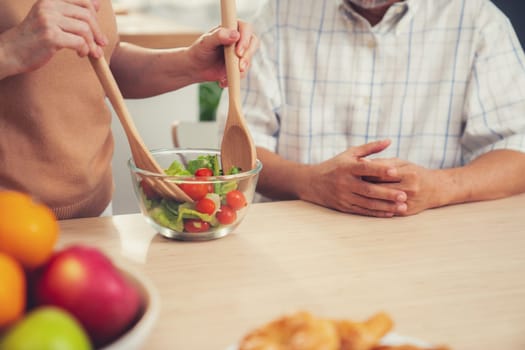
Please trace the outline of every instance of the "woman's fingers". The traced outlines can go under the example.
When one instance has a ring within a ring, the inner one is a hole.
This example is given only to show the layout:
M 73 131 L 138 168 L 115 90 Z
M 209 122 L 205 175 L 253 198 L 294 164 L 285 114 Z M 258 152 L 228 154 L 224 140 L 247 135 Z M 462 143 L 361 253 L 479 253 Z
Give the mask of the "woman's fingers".
M 241 72 L 241 76 L 244 77 L 248 71 L 249 67 L 250 67 L 253 56 L 258 49 L 259 44 L 259 40 L 255 34 L 252 34 L 248 47 L 245 49 L 244 54 L 240 59 L 239 66 L 240 64 L 239 68 Z
M 240 60 L 239 65 L 240 72 L 243 73 L 247 72 L 249 66 L 250 66 L 252 57 L 257 50 L 259 45 L 259 41 L 257 37 L 253 32 L 252 26 L 245 22 L 239 21 L 238 25 L 240 36 L 240 38 L 236 45 L 236 52 Z
M 108 40 L 99 27 L 96 16 L 97 9 L 91 0 L 67 0 L 60 9 L 63 16 L 63 21 L 60 23 L 62 31 L 77 35 L 83 38 L 90 49 L 90 53 L 96 57 L 100 56 L 102 52 L 99 47 L 106 45 Z
M 85 48 L 88 48 L 88 53 L 98 58 L 102 55 L 102 50 L 95 42 L 92 33 L 89 29 L 89 26 L 86 22 L 78 20 L 72 18 L 64 17 L 59 24 L 60 30 L 62 31 L 61 35 L 57 36 L 57 45 L 59 46 L 76 50 L 80 57 L 86 56 Z M 74 35 L 74 38 L 70 37 Z

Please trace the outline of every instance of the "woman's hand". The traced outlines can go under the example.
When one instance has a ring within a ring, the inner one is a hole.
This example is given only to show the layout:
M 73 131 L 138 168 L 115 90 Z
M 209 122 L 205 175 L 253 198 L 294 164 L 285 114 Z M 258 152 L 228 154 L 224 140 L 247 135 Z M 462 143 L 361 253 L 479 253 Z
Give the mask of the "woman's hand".
M 90 54 L 95 57 L 100 57 L 103 53 L 99 46 L 107 45 L 107 39 L 102 33 L 97 22 L 96 13 L 99 7 L 98 0 L 38 0 L 21 23 L 0 35 L 0 56 L 8 58 L 8 62 L 1 63 L 10 65 L 9 69 L 4 68 L 0 70 L 4 72 L 4 76 L 16 74 L 36 69 L 47 63 L 58 50 L 66 48 L 76 51 L 79 56 L 83 57 Z
M 224 51 L 223 46 L 235 44 L 235 51 L 239 59 L 239 69 L 241 73 L 241 77 L 244 77 L 251 63 L 252 56 L 256 51 L 260 42 L 253 32 L 251 25 L 240 20 L 238 23 L 238 30 L 234 30 L 218 27 L 203 35 L 192 45 L 188 49 L 189 60 L 192 62 L 192 71 L 199 75 L 196 81 L 218 81 L 221 87 L 227 87 L 226 69 L 224 59 Z

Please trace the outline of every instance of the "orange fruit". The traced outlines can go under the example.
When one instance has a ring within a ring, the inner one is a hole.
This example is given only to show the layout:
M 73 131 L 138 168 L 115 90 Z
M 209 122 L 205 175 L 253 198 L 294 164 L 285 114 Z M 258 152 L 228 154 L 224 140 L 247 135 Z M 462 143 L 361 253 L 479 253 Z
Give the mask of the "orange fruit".
M 4 252 L 10 255 L 21 263 L 23 267 L 30 269 L 36 268 L 44 263 L 51 255 L 58 237 L 59 227 L 56 217 L 49 207 L 43 204 L 34 201 L 30 195 L 24 193 L 12 191 L 0 191 L 0 252 Z
M 13 258 L 6 254 L 0 253 L 0 330 L 12 324 L 20 318 L 21 318 L 24 312 L 26 304 L 26 281 L 23 267 Z

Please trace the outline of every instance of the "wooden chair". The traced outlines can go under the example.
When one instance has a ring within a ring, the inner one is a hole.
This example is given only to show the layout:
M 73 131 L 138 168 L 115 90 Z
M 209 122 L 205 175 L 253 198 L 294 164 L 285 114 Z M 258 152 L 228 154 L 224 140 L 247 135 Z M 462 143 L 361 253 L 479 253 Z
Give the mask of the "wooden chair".
M 171 129 L 173 145 L 177 148 L 198 148 L 219 149 L 220 146 L 219 141 L 217 121 L 181 121 L 177 120 L 172 123 Z

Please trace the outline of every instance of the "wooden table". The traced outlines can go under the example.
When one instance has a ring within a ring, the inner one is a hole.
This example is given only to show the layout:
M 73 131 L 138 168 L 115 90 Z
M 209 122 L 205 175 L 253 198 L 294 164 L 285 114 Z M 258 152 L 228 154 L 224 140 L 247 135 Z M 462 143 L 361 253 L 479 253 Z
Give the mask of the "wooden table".
M 119 262 L 142 272 L 153 281 L 161 296 L 162 310 L 146 349 L 222 350 L 239 339 L 247 331 L 281 315 L 299 310 L 308 310 L 317 315 L 338 318 L 363 319 L 379 310 L 386 310 L 395 319 L 395 332 L 437 343 L 445 343 L 458 350 L 525 350 L 525 195 L 500 200 L 460 205 L 427 211 L 413 217 L 381 219 L 348 215 L 299 201 L 255 204 L 250 208 L 244 221 L 233 234 L 218 240 L 201 243 L 187 243 L 167 240 L 156 234 L 139 214 L 61 221 L 61 244 L 80 242 L 98 246 Z

